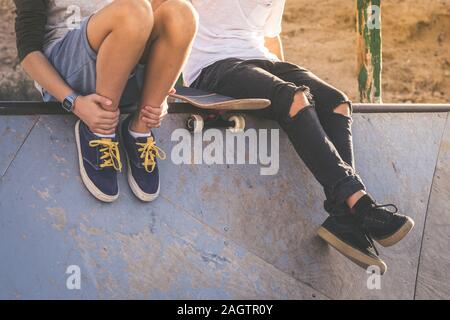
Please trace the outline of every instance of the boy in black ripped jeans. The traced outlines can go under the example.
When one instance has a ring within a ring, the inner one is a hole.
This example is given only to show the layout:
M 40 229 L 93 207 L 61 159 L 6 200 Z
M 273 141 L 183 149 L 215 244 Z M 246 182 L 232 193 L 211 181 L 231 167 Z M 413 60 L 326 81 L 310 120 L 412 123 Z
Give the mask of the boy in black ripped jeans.
M 199 14 L 200 25 L 190 58 L 184 71 L 186 81 L 192 87 L 238 98 L 265 98 L 271 101 L 271 107 L 254 112 L 258 116 L 276 120 L 287 134 L 298 154 L 323 188 L 326 198 L 324 206 L 330 216 L 319 229 L 317 234 L 340 252 L 364 268 L 374 265 L 379 267 L 382 275 L 386 270 L 386 265 L 378 255 L 373 239 L 383 246 L 392 246 L 405 237 L 415 225 L 410 217 L 398 214 L 395 205 L 379 205 L 367 192 L 363 182 L 355 171 L 351 125 L 352 103 L 345 94 L 325 82 L 306 69 L 284 61 L 284 55 L 280 36 L 285 0 L 190 0 Z M 393 206 L 394 211 L 388 209 Z

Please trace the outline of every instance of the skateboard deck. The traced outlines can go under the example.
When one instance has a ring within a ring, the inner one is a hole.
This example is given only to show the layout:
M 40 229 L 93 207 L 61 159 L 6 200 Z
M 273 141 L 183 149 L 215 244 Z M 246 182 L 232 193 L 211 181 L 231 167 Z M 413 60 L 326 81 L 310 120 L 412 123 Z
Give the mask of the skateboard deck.
M 200 132 L 206 128 L 228 128 L 236 132 L 245 130 L 245 119 L 243 115 L 235 114 L 239 112 L 264 109 L 270 106 L 270 100 L 257 98 L 243 99 L 238 99 L 187 87 L 180 86 L 176 88 L 176 93 L 170 95 L 169 103 L 180 104 L 186 104 L 195 108 L 187 119 L 186 124 L 187 129 L 193 132 Z
M 170 95 L 170 102 L 175 102 L 173 103 L 182 102 L 187 103 L 193 106 L 201 109 L 234 111 L 257 110 L 267 108 L 271 104 L 270 100 L 257 98 L 243 99 L 238 99 L 204 91 L 187 87 L 176 87 L 176 93 Z

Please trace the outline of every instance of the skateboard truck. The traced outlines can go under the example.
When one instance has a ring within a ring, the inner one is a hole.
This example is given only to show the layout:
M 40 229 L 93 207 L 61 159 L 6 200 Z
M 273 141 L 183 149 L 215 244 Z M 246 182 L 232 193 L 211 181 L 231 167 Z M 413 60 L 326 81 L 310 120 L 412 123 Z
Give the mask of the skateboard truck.
M 207 114 L 191 114 L 186 121 L 186 127 L 189 131 L 194 133 L 201 132 L 205 129 L 214 128 L 226 128 L 230 129 L 234 133 L 241 132 L 245 130 L 245 120 L 244 116 L 240 115 L 231 115 L 227 118 L 226 114 L 217 113 L 213 113 Z
M 196 111 L 189 116 L 186 121 L 186 128 L 190 131 L 196 133 L 201 132 L 205 129 L 212 128 L 227 128 L 235 133 L 244 131 L 246 122 L 244 116 L 236 114 L 243 111 L 263 109 L 270 105 L 270 100 L 253 98 L 247 99 L 237 99 L 196 89 L 185 87 L 176 87 L 176 93 L 170 95 L 171 100 L 174 102 L 186 103 L 194 107 Z

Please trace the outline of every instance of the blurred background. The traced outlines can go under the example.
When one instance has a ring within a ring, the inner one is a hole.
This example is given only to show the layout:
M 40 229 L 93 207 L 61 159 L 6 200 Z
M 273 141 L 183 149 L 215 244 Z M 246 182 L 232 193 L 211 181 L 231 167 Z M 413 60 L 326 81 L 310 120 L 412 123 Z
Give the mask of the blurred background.
M 450 82 L 450 0 L 382 0 L 383 54 L 383 102 L 425 102 L 432 103 L 449 102 Z M 355 9 L 356 5 L 354 0 L 287 0 L 287 7 L 285 12 L 283 38 L 288 61 L 304 66 L 344 91 L 356 102 L 359 98 L 356 70 L 356 52 Z M 40 99 L 33 86 L 21 69 L 16 54 L 14 28 L 14 5 L 12 0 L 0 0 L 0 100 L 28 100 Z

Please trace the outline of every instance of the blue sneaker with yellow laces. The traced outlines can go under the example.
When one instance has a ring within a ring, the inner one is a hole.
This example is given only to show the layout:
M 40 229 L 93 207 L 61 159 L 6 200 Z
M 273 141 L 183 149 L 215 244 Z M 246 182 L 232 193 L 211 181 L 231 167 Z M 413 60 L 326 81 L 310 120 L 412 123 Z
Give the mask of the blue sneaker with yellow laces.
M 93 196 L 99 200 L 105 202 L 113 202 L 119 197 L 119 191 L 117 177 L 117 172 L 122 170 L 122 165 L 120 157 L 119 144 L 116 138 L 101 138 L 90 131 L 86 124 L 79 120 L 75 126 L 75 134 L 78 153 L 80 172 L 82 180 L 86 187 Z
M 128 181 L 131 189 L 137 198 L 145 202 L 149 202 L 153 201 L 159 196 L 160 188 L 160 179 L 157 158 L 164 160 L 166 156 L 163 150 L 158 147 L 153 136 L 134 138 L 131 134 L 129 128 L 133 115 L 131 115 L 123 121 L 121 128 L 121 138 L 127 157 L 127 162 L 128 166 L 127 171 Z

